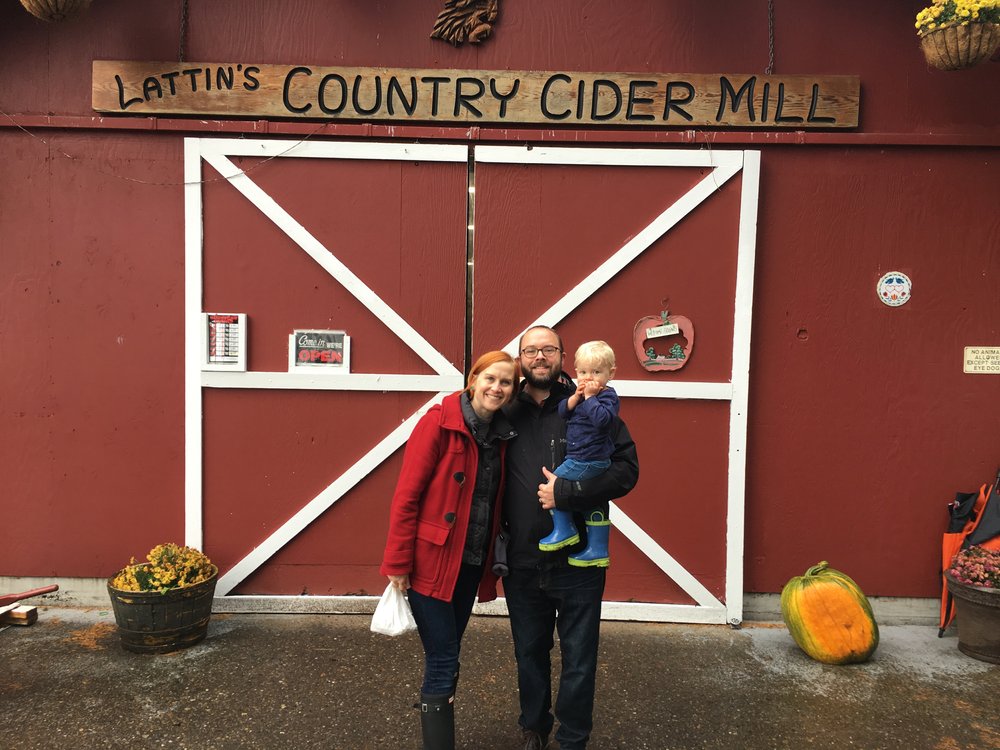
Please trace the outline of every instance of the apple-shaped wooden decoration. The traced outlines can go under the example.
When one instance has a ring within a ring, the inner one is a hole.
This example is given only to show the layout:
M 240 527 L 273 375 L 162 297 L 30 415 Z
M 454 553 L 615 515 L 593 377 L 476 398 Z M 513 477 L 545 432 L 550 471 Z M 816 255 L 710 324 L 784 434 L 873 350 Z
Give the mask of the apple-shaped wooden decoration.
M 671 315 L 665 309 L 658 318 L 650 315 L 641 319 L 635 325 L 633 339 L 635 353 L 641 365 L 648 371 L 675 371 L 685 366 L 690 358 L 694 342 L 694 326 L 689 318 L 679 315 Z M 677 334 L 681 334 L 686 340 L 686 347 L 672 338 Z M 657 347 L 657 339 L 662 341 Z M 674 343 L 667 346 L 671 339 Z

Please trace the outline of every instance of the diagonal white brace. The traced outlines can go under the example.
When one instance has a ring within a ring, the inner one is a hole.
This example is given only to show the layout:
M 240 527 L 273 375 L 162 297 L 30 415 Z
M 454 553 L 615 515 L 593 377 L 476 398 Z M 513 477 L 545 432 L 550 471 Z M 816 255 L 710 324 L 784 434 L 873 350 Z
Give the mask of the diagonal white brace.
M 694 209 L 703 202 L 741 169 L 741 163 L 728 159 L 725 164 L 712 170 L 690 190 L 665 210 L 552 306 L 538 317 L 532 325 L 554 326 L 576 309 L 626 266 L 634 260 Z M 508 353 L 516 352 L 517 338 L 504 347 Z
M 674 581 L 701 606 L 725 608 L 723 604 L 630 518 L 613 502 L 610 505 L 609 519 L 613 525 L 669 577 Z
M 348 291 L 375 315 L 436 372 L 441 375 L 460 375 L 457 369 L 343 263 L 269 195 L 265 192 L 226 157 L 219 155 L 204 155 L 205 159 L 241 193 Z
M 325 489 L 256 547 L 217 581 L 216 596 L 224 596 L 243 581 L 255 570 L 336 502 L 393 453 L 408 439 L 417 421 L 432 406 L 442 401 L 447 392 L 437 394 L 416 411 Z

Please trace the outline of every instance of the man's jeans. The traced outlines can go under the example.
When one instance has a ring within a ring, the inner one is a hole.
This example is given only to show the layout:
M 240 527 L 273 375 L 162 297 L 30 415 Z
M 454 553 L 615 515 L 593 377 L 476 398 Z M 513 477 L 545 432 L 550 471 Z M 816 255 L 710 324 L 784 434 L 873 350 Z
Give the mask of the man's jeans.
M 423 646 L 425 655 L 425 671 L 422 693 L 426 695 L 444 695 L 453 693 L 459 662 L 461 640 L 469 620 L 483 571 L 483 565 L 477 566 L 462 564 L 451 601 L 447 602 L 420 594 L 411 589 L 408 593 L 408 598 Z
M 544 737 L 551 732 L 554 722 L 551 710 L 551 653 L 554 627 L 558 631 L 562 660 L 562 668 L 555 714 L 560 723 L 556 738 L 564 750 L 578 750 L 585 748 L 593 725 L 593 711 L 601 606 L 607 569 L 599 567 L 574 567 L 563 565 L 542 570 L 515 569 L 503 580 L 517 662 L 522 728 L 535 731 Z

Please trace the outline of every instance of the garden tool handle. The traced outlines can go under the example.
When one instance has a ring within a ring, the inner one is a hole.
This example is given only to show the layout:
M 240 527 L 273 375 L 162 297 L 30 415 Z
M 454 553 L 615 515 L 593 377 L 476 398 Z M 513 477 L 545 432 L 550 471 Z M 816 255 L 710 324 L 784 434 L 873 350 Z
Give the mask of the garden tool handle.
M 8 605 L 20 600 L 33 597 L 56 591 L 60 587 L 56 584 L 51 585 L 14 594 L 0 595 L 0 607 Z

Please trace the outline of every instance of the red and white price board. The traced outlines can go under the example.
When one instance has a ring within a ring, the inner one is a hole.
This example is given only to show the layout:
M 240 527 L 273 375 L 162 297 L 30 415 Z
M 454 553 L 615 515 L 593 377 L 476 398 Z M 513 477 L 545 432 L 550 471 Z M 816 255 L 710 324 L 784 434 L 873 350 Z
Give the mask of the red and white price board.
M 246 371 L 247 315 L 242 313 L 219 313 L 212 312 L 203 314 L 203 353 L 202 370 L 219 370 Z

